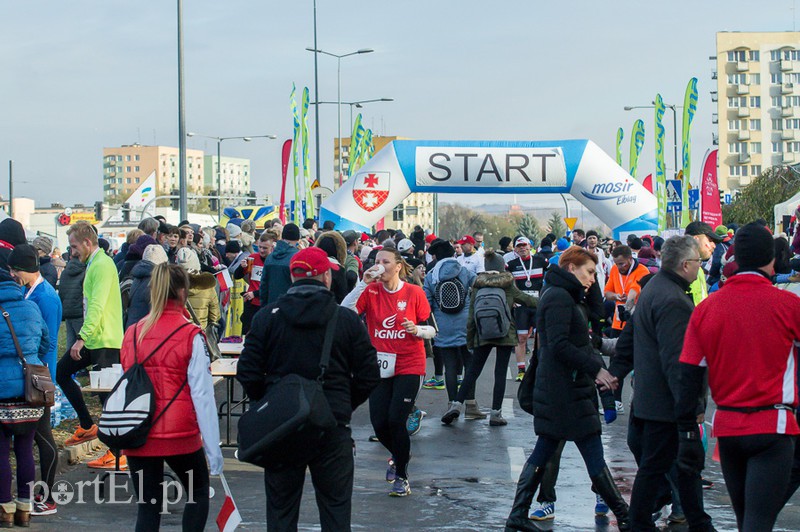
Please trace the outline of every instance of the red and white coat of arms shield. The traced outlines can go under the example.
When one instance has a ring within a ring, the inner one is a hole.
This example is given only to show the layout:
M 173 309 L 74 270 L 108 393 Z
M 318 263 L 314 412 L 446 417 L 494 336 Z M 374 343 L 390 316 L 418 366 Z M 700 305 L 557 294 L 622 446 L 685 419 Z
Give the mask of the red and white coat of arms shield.
M 389 172 L 365 172 L 356 175 L 352 192 L 354 200 L 361 208 L 368 212 L 372 212 L 385 203 L 389 195 L 389 186 L 390 176 Z

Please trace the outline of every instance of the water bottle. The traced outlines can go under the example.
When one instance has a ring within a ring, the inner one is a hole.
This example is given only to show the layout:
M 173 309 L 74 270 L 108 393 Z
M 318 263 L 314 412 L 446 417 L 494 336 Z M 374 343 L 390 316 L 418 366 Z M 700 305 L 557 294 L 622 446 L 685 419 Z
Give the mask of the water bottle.
M 62 395 L 61 404 L 60 416 L 62 421 L 65 420 L 77 418 L 77 414 L 74 409 L 66 397 Z
M 57 385 L 54 395 L 54 404 L 51 408 L 51 427 L 55 427 L 59 425 L 61 421 L 62 395 L 61 389 Z

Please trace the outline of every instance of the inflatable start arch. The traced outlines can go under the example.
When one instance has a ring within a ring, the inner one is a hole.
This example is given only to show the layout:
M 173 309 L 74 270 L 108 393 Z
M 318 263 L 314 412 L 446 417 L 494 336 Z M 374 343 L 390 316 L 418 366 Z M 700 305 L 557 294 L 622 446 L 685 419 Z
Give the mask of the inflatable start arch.
M 490 194 L 500 193 L 519 194 L 568 193 L 579 201 L 612 229 L 617 239 L 631 232 L 641 234 L 657 232 L 657 199 L 595 144 L 588 140 L 519 142 L 511 141 L 397 141 L 392 142 L 379 152 L 339 189 L 322 204 L 320 215 L 321 221 L 334 221 L 338 230 L 352 229 L 367 231 L 411 193 Z

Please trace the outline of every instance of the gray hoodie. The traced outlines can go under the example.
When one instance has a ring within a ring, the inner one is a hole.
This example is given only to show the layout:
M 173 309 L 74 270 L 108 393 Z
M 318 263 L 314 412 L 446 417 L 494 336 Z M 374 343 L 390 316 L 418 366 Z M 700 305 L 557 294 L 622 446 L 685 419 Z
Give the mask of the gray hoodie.
M 437 323 L 439 330 L 433 344 L 438 347 L 457 347 L 466 345 L 467 341 L 466 334 L 466 328 L 470 301 L 468 292 L 465 307 L 457 314 L 444 313 L 435 302 L 434 295 L 436 286 L 439 282 L 457 277 L 469 292 L 477 276 L 463 266 L 454 258 L 446 258 L 438 262 L 430 272 L 426 275 L 423 288 Z

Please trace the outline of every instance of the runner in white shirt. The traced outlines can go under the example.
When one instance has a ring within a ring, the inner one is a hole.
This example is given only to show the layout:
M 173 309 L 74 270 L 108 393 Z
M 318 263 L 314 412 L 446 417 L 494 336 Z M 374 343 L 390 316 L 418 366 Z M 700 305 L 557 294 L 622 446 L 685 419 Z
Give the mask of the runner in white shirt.
M 463 266 L 477 275 L 479 273 L 485 271 L 483 256 L 476 253 L 474 250 L 476 242 L 473 236 L 465 235 L 461 240 L 457 241 L 463 252 L 463 254 L 457 257 L 458 262 Z

